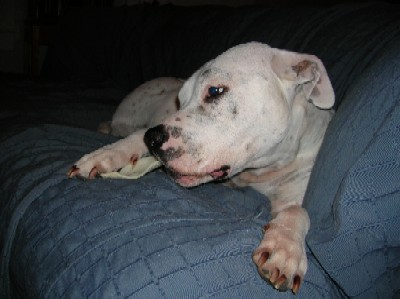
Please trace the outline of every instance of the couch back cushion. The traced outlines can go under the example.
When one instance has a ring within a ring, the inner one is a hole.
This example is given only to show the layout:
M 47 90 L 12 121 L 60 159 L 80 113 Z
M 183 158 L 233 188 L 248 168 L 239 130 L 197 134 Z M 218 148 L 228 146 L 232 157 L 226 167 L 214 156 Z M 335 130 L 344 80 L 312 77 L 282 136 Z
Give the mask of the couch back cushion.
M 308 237 L 308 244 L 318 260 L 322 263 L 329 274 L 348 295 L 355 298 L 396 298 L 400 291 L 399 271 L 400 263 L 400 237 L 399 233 L 400 221 L 400 38 L 397 38 L 375 63 L 358 78 L 343 101 L 330 125 L 313 171 L 305 201 L 305 206 L 310 213 L 311 227 Z

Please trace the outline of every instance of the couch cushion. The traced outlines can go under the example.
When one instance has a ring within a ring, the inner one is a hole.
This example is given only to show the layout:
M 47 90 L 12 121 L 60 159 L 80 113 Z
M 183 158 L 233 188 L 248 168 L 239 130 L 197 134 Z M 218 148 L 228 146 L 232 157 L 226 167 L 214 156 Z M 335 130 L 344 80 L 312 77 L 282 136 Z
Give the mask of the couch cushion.
M 110 142 L 116 138 L 81 129 L 52 125 L 44 125 L 25 130 L 13 135 L 0 144 L 1 223 L 0 230 L 2 254 L 0 261 L 0 296 L 5 299 L 11 285 L 24 298 L 195 298 L 305 298 L 340 298 L 341 294 L 313 257 L 309 254 L 309 269 L 299 295 L 278 292 L 260 277 L 251 259 L 252 252 L 262 239 L 262 227 L 269 217 L 266 197 L 250 189 L 232 189 L 217 183 L 212 183 L 189 189 L 178 186 L 163 172 L 157 170 L 136 181 L 102 179 L 87 181 L 67 178 L 66 172 L 76 159 L 93 149 Z
M 341 286 L 347 295 L 357 298 L 390 298 L 398 296 L 400 291 L 400 253 L 399 249 L 400 241 L 399 229 L 400 225 L 400 50 L 400 40 L 392 40 L 392 44 L 359 78 L 344 99 L 329 127 L 310 181 L 305 204 L 311 218 L 311 229 L 307 239 L 312 251 L 331 277 Z

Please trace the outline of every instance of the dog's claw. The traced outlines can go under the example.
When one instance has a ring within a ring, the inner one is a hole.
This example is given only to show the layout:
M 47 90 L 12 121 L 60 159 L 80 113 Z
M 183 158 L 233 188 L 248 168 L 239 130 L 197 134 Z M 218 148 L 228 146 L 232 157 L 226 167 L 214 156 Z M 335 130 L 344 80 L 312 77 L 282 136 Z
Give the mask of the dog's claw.
M 268 223 L 263 226 L 263 230 L 262 230 L 265 235 L 265 233 L 266 231 L 270 229 L 271 225 Z
M 265 252 L 262 252 L 258 261 L 258 266 L 261 267 L 268 259 L 270 255 L 268 251 L 263 251 Z
M 139 158 L 139 156 L 135 154 L 130 158 L 130 163 L 133 165 L 135 165 L 137 162 Z
M 97 168 L 95 167 L 93 167 L 90 172 L 88 177 L 89 179 L 93 179 L 99 177 L 99 173 Z
M 67 173 L 67 175 L 70 179 L 71 178 L 75 176 L 79 173 L 79 168 L 75 165 L 73 165 L 69 170 Z
M 272 284 L 276 284 L 277 281 L 279 277 L 280 273 L 279 269 L 275 268 L 272 272 L 271 276 L 270 276 L 269 280 Z
M 299 275 L 296 275 L 293 280 L 292 292 L 295 294 L 297 294 L 299 290 L 301 283 L 301 279 Z
M 287 288 L 287 279 L 285 275 L 284 274 L 278 278 L 274 284 L 274 287 L 279 290 L 286 290 Z

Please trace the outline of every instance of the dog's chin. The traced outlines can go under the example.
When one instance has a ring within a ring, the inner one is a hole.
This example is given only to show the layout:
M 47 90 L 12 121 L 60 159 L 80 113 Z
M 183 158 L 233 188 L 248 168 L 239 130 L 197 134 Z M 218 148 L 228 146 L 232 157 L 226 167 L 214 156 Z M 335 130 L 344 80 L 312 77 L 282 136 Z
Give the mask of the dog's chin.
M 185 175 L 184 175 L 177 174 L 173 176 L 175 182 L 184 187 L 192 187 L 197 186 L 201 184 L 206 183 L 212 180 L 212 177 L 208 176 Z
M 184 187 L 192 187 L 197 186 L 201 184 L 216 180 L 218 181 L 223 180 L 228 177 L 230 168 L 230 166 L 224 165 L 210 172 L 204 172 L 198 173 L 194 172 L 188 173 L 181 172 L 171 169 L 167 169 L 167 171 L 171 177 L 175 180 L 175 182 Z

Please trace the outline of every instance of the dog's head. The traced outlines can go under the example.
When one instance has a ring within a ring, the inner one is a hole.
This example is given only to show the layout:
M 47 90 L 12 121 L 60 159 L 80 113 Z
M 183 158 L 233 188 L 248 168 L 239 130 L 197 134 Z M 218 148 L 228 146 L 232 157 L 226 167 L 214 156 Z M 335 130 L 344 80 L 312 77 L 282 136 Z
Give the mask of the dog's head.
M 286 137 L 292 114 L 294 101 L 312 102 L 316 106 L 323 109 L 332 107 L 334 100 L 334 94 L 325 69 L 320 60 L 316 56 L 295 53 L 272 48 L 266 45 L 254 42 L 237 46 L 228 50 L 196 71 L 185 83 L 179 93 L 180 109 L 174 116 L 167 119 L 161 124 L 147 131 L 144 139 L 151 153 L 160 159 L 178 183 L 184 186 L 192 186 L 212 180 L 219 179 L 234 175 L 247 168 L 257 168 L 267 166 L 279 160 L 280 148 Z

